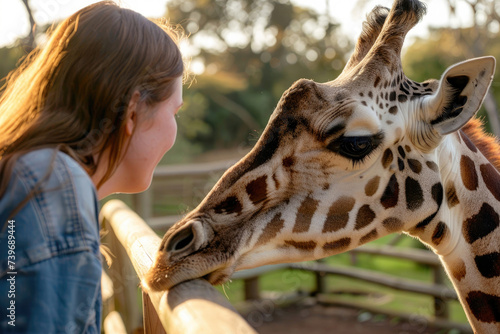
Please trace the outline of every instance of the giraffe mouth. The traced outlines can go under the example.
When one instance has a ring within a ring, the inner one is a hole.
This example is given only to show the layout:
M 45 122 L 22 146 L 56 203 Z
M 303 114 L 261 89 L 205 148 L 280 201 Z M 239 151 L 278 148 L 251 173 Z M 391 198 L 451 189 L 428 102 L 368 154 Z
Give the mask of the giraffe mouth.
M 233 270 L 227 270 L 227 268 L 223 268 L 225 269 L 220 269 L 212 272 L 203 276 L 202 278 L 206 280 L 212 285 L 222 285 L 229 281 L 233 272 Z

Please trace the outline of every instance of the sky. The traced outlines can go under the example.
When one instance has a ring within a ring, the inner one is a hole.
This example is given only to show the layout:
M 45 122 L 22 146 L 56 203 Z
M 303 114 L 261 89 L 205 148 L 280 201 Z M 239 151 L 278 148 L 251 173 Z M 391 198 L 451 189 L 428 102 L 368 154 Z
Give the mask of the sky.
M 330 14 L 339 23 L 343 32 L 355 39 L 361 30 L 361 24 L 367 13 L 376 5 L 391 7 L 392 0 L 367 0 L 366 5 L 361 8 L 355 7 L 357 0 L 331 0 Z M 14 43 L 17 38 L 28 34 L 30 27 L 27 14 L 21 0 L 0 0 L 0 47 Z M 423 0 L 427 5 L 427 14 L 420 23 L 409 33 L 408 38 L 421 37 L 427 36 L 429 26 L 450 26 L 454 27 L 463 26 L 470 23 L 462 19 L 458 19 L 456 17 L 468 18 L 470 16 L 465 5 L 458 8 L 459 14 L 451 21 L 445 0 Z M 42 25 L 63 19 L 81 8 L 99 1 L 95 0 L 30 0 L 36 23 Z M 139 12 L 148 17 L 159 17 L 164 14 L 167 0 L 120 0 L 121 5 Z M 321 12 L 326 10 L 326 0 L 291 0 L 296 4 L 306 7 L 313 8 Z

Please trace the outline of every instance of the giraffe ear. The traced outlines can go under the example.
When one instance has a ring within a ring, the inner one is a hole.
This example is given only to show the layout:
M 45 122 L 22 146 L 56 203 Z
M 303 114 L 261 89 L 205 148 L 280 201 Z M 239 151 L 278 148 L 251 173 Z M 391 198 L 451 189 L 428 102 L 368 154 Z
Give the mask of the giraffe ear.
M 495 66 L 496 62 L 494 57 L 489 56 L 469 60 L 456 64 L 448 68 L 441 78 L 437 92 L 424 100 L 422 105 L 424 117 L 438 134 L 445 135 L 455 131 L 459 129 L 467 123 L 476 113 L 480 108 L 491 83 L 495 72 Z

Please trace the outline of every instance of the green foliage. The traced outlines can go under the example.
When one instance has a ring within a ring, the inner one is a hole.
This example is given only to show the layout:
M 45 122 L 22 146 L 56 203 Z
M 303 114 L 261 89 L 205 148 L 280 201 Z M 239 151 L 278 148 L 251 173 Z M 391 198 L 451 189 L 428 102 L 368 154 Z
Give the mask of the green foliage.
M 0 79 L 5 78 L 9 72 L 16 68 L 16 65 L 20 59 L 24 54 L 24 53 L 21 47 L 4 47 L 0 49 Z
M 423 81 L 432 78 L 439 79 L 444 70 L 455 63 L 463 61 L 470 58 L 488 55 L 492 55 L 499 59 L 500 55 L 500 34 L 492 34 L 481 38 L 486 39 L 484 50 L 477 54 L 471 50 L 471 42 L 464 43 L 464 41 L 470 41 L 475 34 L 475 28 L 458 29 L 444 28 L 431 30 L 431 37 L 427 39 L 418 39 L 407 49 L 403 59 L 404 68 L 407 76 L 416 81 Z M 495 74 L 499 74 L 499 68 Z

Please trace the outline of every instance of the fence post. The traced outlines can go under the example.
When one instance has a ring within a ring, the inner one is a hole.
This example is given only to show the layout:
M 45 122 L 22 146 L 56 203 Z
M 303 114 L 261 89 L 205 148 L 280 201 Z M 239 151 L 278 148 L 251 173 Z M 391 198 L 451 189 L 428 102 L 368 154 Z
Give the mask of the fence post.
M 152 194 L 153 188 L 152 190 L 153 185 L 151 185 L 149 189 L 143 192 L 136 194 L 132 195 L 132 201 L 134 210 L 140 217 L 146 221 L 153 216 L 153 203 Z
M 244 280 L 244 296 L 245 300 L 256 300 L 260 299 L 259 286 L 259 276 L 255 276 Z
M 112 255 L 113 262 L 107 272 L 113 283 L 115 303 L 116 310 L 121 313 L 128 332 L 132 332 L 136 329 L 142 327 L 142 315 L 139 307 L 138 290 L 139 280 L 129 259 L 126 251 L 116 238 L 115 232 L 109 225 L 107 221 L 103 220 L 103 227 L 108 233 L 103 240 L 103 244 L 109 247 Z
M 315 272 L 316 289 L 314 292 L 315 295 L 319 294 L 323 294 L 327 292 L 326 272 Z M 323 258 L 324 259 L 320 259 L 316 260 L 317 263 L 321 263 L 321 264 L 325 263 L 326 260 Z
M 161 322 L 148 294 L 144 290 L 142 291 L 143 309 L 143 314 L 144 334 L 166 334 Z
M 443 298 L 438 297 L 434 297 L 434 311 L 435 317 L 439 318 L 448 319 L 449 317 L 449 307 L 447 301 Z M 444 287 L 445 287 L 445 274 L 442 268 L 437 266 L 431 266 L 433 275 L 433 282 Z

